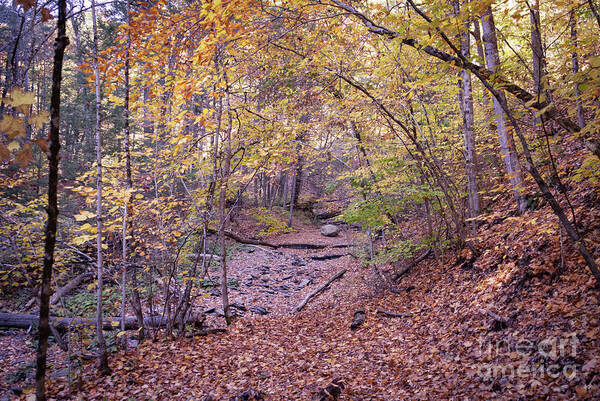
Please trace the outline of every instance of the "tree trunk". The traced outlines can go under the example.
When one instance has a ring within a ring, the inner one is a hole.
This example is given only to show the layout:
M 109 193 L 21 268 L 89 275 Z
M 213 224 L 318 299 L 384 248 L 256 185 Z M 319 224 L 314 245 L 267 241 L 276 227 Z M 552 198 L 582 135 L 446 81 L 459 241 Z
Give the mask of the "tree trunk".
M 551 93 L 549 89 L 544 90 L 544 87 L 547 87 L 547 82 L 545 82 L 546 62 L 542 43 L 539 6 L 539 0 L 533 0 L 529 6 L 531 29 L 531 43 L 532 55 L 533 77 L 533 84 L 534 94 L 537 98 L 538 102 L 546 101 L 551 103 Z M 533 120 L 534 126 L 539 127 L 544 123 L 539 116 L 534 115 Z
M 232 318 L 228 296 L 228 288 L 227 265 L 224 228 L 226 221 L 226 192 L 230 172 L 231 152 L 231 141 L 232 119 L 229 97 L 229 89 L 227 81 L 226 72 L 223 72 L 226 88 L 226 96 L 228 120 L 228 126 L 226 132 L 224 158 L 221 171 L 221 177 L 219 199 L 219 226 L 218 235 L 219 239 L 221 262 L 221 284 L 222 302 L 224 315 L 227 325 L 231 324 Z M 222 98 L 219 98 L 219 107 L 218 114 L 217 131 L 220 131 L 223 111 L 222 102 Z M 220 74 L 221 61 L 217 55 L 215 59 L 217 74 Z
M 291 193 L 290 195 L 289 210 L 288 222 L 287 223 L 288 227 L 292 227 L 293 219 L 294 202 L 296 190 L 296 181 L 292 176 L 292 182 L 290 183 Z
M 579 71 L 578 48 L 577 23 L 574 9 L 570 10 L 570 18 L 569 25 L 570 23 L 571 45 L 573 46 L 572 57 L 572 70 L 573 74 L 577 74 Z M 577 82 L 574 85 L 574 91 L 576 99 L 577 109 L 577 119 L 580 130 L 586 126 L 583 107 L 582 102 L 580 96 L 579 88 Z
M 66 0 L 58 0 L 57 37 L 55 41 L 53 67 L 50 112 L 51 116 L 49 138 L 49 154 L 48 158 L 49 164 L 47 221 L 45 231 L 45 240 L 39 318 L 39 338 L 36 355 L 36 401 L 46 401 L 45 386 L 45 379 L 48 339 L 50 331 L 49 322 L 49 303 L 51 291 L 51 282 L 55 248 L 58 210 L 57 199 L 58 173 L 60 142 L 60 102 L 63 62 L 65 49 L 69 42 L 66 32 Z
M 84 78 L 84 82 L 82 83 L 79 91 L 82 98 L 82 107 L 83 117 L 85 120 L 82 125 L 84 140 L 86 145 L 86 149 L 91 149 L 92 147 L 93 140 L 87 120 L 91 120 L 90 109 L 89 103 L 87 101 L 87 85 Z M 75 40 L 77 56 L 77 62 L 80 67 L 84 65 L 85 61 L 82 44 L 79 25 L 74 15 L 71 19 L 71 23 Z M 84 14 L 83 12 L 80 17 L 83 18 Z
M 465 162 L 465 166 L 467 181 L 468 205 L 469 217 L 473 218 L 479 215 L 480 211 L 480 204 L 478 190 L 476 162 L 474 122 L 474 116 L 471 75 L 469 71 L 461 68 L 460 75 L 460 86 L 459 93 L 461 110 L 463 118 L 463 131 Z M 470 24 L 467 23 L 460 35 L 460 49 L 463 56 L 468 59 L 470 58 L 470 37 L 468 29 Z M 458 15 L 460 11 L 458 0 L 454 0 L 454 4 L 455 14 Z M 476 234 L 476 226 L 475 221 L 472 221 L 472 231 Z
M 493 100 L 494 111 L 496 115 L 497 129 L 502 155 L 507 173 L 509 177 L 511 189 L 516 200 L 519 212 L 524 213 L 526 209 L 526 203 L 522 192 L 521 194 L 523 183 L 520 166 L 517 155 L 513 136 L 508 127 L 505 114 L 500 100 L 494 97 Z M 491 7 L 488 7 L 481 18 L 482 23 L 483 37 L 487 66 L 490 71 L 497 72 L 500 66 L 500 61 L 497 43 L 496 30 Z M 498 92 L 500 97 L 505 101 L 504 92 L 499 90 Z
M 303 158 L 300 154 L 297 161 L 295 170 L 294 179 L 292 183 L 293 186 L 291 202 L 297 207 L 302 183 L 303 165 Z
M 106 375 L 110 373 L 107 356 L 106 345 L 102 329 L 103 315 L 102 306 L 102 297 L 103 285 L 102 281 L 103 271 L 102 238 L 102 166 L 101 143 L 101 121 L 100 110 L 101 104 L 100 81 L 98 63 L 98 42 L 97 31 L 96 8 L 95 0 L 92 0 L 91 4 L 92 16 L 93 40 L 93 67 L 95 82 L 95 112 L 96 122 L 95 129 L 96 151 L 96 183 L 97 187 L 96 194 L 96 217 L 97 233 L 96 237 L 97 255 L 97 294 L 96 317 L 97 323 L 96 330 L 98 345 L 98 370 L 101 375 Z
M 126 268 L 128 261 L 128 237 L 133 238 L 132 226 L 129 220 L 129 205 L 131 204 L 133 184 L 132 175 L 130 145 L 130 54 L 131 40 L 130 33 L 128 30 L 127 37 L 125 60 L 125 88 L 124 111 L 124 142 L 125 170 L 125 185 L 127 193 L 127 198 L 124 203 L 123 216 L 122 241 L 122 300 L 121 315 L 125 317 L 126 295 L 127 270 Z M 132 280 L 132 299 L 131 303 L 139 325 L 142 329 L 138 332 L 138 341 L 143 342 L 145 338 L 144 319 L 137 284 L 137 272 L 134 267 L 131 272 Z M 126 22 L 129 28 L 130 20 L 130 4 L 128 0 L 126 3 Z
M 590 9 L 595 17 L 598 25 L 600 29 L 600 14 L 597 9 L 595 5 L 593 0 L 588 0 L 588 4 L 590 8 Z
M 481 65 L 486 65 L 484 48 L 482 43 L 481 36 L 480 21 L 477 19 L 473 19 L 473 28 L 474 28 L 473 32 L 478 55 L 479 61 Z M 489 102 L 489 96 L 487 92 L 484 92 L 483 101 L 484 105 L 488 106 Z

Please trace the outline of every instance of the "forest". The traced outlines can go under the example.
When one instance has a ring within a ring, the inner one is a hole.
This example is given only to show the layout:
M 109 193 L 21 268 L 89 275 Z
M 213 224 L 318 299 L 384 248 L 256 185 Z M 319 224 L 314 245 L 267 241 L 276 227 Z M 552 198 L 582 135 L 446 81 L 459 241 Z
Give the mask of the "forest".
M 600 2 L 591 0 L 0 0 L 0 400 L 471 400 L 595 400 L 600 390 Z

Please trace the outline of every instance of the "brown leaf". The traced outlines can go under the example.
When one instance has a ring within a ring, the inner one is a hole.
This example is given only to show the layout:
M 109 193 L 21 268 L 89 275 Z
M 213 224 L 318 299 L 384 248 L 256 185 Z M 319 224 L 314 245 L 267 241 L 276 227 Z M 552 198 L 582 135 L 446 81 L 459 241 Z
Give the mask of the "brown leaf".
M 20 164 L 21 168 L 22 168 L 26 167 L 28 163 L 32 160 L 31 149 L 31 145 L 27 142 L 23 147 L 23 149 L 15 155 L 15 160 Z
M 36 143 L 44 153 L 48 153 L 49 151 L 49 146 L 47 140 L 43 138 L 38 138 L 32 141 L 32 142 Z
M 30 8 L 35 6 L 36 0 L 16 0 L 16 2 L 14 2 L 18 5 L 21 5 L 25 11 L 28 11 Z
M 45 7 L 41 9 L 41 17 L 42 15 L 41 21 L 44 22 L 51 20 L 53 17 L 48 8 Z
M 10 152 L 2 142 L 0 142 L 0 160 L 9 160 L 10 158 Z

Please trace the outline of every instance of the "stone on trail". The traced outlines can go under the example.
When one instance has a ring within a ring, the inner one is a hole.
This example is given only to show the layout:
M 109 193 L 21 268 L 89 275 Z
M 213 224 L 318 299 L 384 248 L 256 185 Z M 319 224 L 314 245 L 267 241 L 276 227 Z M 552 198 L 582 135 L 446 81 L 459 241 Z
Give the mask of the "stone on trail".
M 331 237 L 335 237 L 339 234 L 340 230 L 340 228 L 336 225 L 332 224 L 328 224 L 323 226 L 322 226 L 320 231 L 322 236 Z

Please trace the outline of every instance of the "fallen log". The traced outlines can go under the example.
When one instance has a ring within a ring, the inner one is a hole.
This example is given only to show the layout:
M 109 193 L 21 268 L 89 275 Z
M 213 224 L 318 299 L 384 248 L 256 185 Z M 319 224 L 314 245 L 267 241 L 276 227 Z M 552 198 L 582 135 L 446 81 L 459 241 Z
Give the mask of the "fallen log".
M 295 308 L 295 312 L 301 311 L 311 299 L 329 287 L 331 283 L 340 278 L 345 274 L 347 270 L 343 269 L 331 277 L 322 285 L 307 295 L 303 301 Z
M 329 245 L 325 244 L 318 244 L 298 243 L 286 243 L 282 244 L 276 245 L 276 247 L 291 249 L 323 249 L 327 247 Z
M 232 232 L 225 230 L 223 232 L 225 236 L 237 242 L 244 244 L 263 246 L 264 246 L 276 249 L 279 246 L 264 241 L 252 239 L 248 239 L 240 237 Z
M 343 212 L 335 210 L 337 211 L 328 211 L 322 212 L 315 214 L 315 218 L 321 220 L 328 219 L 339 216 L 339 215 Z
M 76 276 L 63 286 L 56 290 L 50 299 L 50 304 L 52 305 L 57 303 L 60 298 L 76 288 L 83 282 L 91 279 L 96 275 L 91 272 L 85 272 L 87 273 L 82 273 Z M 38 298 L 38 294 L 28 301 L 24 309 L 26 310 L 30 309 L 37 300 Z
M 39 316 L 31 314 L 7 313 L 0 313 L 0 328 L 10 328 L 27 329 L 32 326 L 37 326 L 39 321 Z M 96 325 L 96 320 L 91 318 L 74 317 L 70 318 L 56 317 L 52 316 L 49 323 L 54 326 L 58 331 L 64 331 L 70 328 L 85 327 L 91 327 Z M 167 319 L 159 316 L 149 316 L 144 318 L 144 325 L 147 327 L 161 327 L 167 325 Z M 111 317 L 103 321 L 103 330 L 114 330 L 120 327 L 121 317 Z M 125 330 L 136 330 L 139 328 L 136 316 L 127 316 L 125 319 Z M 186 324 L 197 324 L 203 321 L 203 314 L 191 314 L 186 321 Z
M 417 264 L 419 263 L 427 257 L 430 253 L 432 249 L 428 248 L 427 250 L 413 261 L 404 267 L 393 275 L 392 278 L 393 281 L 397 281 L 413 267 Z
M 79 274 L 71 279 L 63 286 L 57 289 L 51 297 L 50 300 L 50 305 L 54 305 L 64 296 L 78 287 L 83 283 L 87 281 L 95 278 L 96 274 L 95 272 L 85 272 Z M 23 310 L 29 310 L 39 299 L 39 291 L 36 290 L 36 295 L 28 301 Z M 102 281 L 112 281 L 111 277 L 115 269 L 110 269 L 105 271 L 105 275 Z
M 377 313 L 386 317 L 397 318 L 407 318 L 412 317 L 412 314 L 410 313 L 401 313 L 391 312 L 379 309 L 378 308 Z
M 313 256 L 309 257 L 313 260 L 317 261 L 330 260 L 339 258 L 350 255 L 348 254 L 332 254 L 334 255 L 315 256 Z

